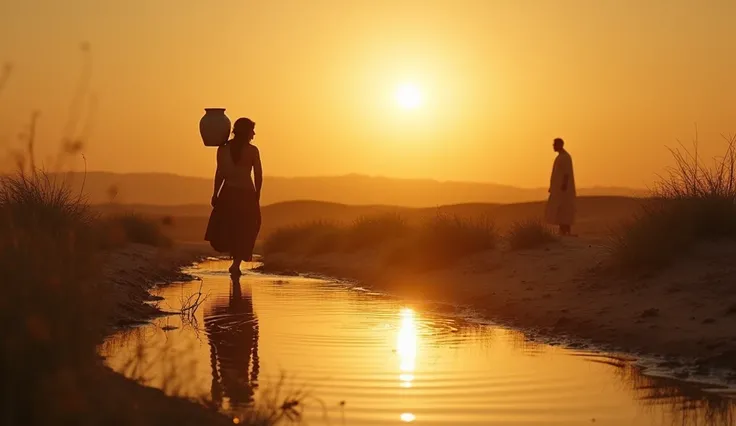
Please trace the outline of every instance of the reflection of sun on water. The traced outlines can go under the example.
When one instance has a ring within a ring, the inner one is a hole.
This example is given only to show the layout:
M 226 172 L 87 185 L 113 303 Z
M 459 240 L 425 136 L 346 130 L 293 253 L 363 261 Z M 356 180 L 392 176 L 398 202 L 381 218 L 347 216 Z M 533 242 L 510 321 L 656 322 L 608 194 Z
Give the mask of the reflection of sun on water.
M 415 320 L 415 314 L 413 310 L 405 308 L 400 311 L 401 322 L 397 338 L 397 350 L 400 360 L 400 386 L 404 388 L 411 388 L 416 364 L 418 336 Z M 403 413 L 400 417 L 403 422 L 413 422 L 417 417 L 411 413 Z
M 417 417 L 413 414 L 411 413 L 402 413 L 400 417 L 403 422 L 413 422 L 416 418 Z
M 414 377 L 411 373 L 415 371 L 415 364 L 417 349 L 417 332 L 415 322 L 414 311 L 407 308 L 401 309 L 401 323 L 397 340 L 397 349 L 400 359 L 400 372 L 401 370 L 400 380 L 407 382 L 412 381 Z
M 400 374 L 399 378 L 401 382 L 401 387 L 407 388 L 411 388 L 411 383 L 414 379 L 414 375 L 410 374 Z

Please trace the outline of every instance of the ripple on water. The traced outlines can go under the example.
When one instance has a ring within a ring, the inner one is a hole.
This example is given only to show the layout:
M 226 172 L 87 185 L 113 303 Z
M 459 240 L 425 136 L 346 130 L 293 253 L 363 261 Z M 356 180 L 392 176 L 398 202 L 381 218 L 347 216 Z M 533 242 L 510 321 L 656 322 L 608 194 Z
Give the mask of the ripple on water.
M 150 326 L 115 336 L 102 348 L 111 366 L 122 372 L 139 345 L 158 355 L 145 355 L 154 386 L 164 387 L 173 374 L 180 391 L 188 395 L 204 395 L 225 407 L 249 407 L 277 384 L 306 391 L 305 414 L 310 424 L 325 424 L 325 414 L 332 424 L 376 425 L 408 422 L 429 425 L 589 424 L 626 425 L 733 425 L 734 400 L 670 380 L 643 376 L 630 360 L 587 351 L 571 351 L 530 341 L 521 333 L 491 325 L 467 321 L 448 312 L 416 310 L 399 301 L 363 288 L 312 278 L 246 274 L 234 286 L 227 275 L 225 262 L 209 262 L 192 271 L 205 281 L 165 287 L 159 291 L 169 306 L 177 307 L 185 296 L 201 288 L 207 297 L 191 318 L 167 317 Z M 179 327 L 163 333 L 161 327 Z

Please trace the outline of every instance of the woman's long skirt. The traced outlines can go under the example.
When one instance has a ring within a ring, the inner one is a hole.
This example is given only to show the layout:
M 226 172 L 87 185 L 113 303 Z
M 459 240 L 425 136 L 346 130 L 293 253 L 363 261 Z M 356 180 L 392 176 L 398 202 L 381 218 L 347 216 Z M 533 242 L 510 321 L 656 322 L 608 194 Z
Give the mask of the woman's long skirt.
M 228 253 L 232 256 L 246 261 L 251 261 L 254 247 L 261 225 L 261 218 L 259 202 L 256 193 L 252 190 L 223 185 L 214 207 L 210 216 L 205 236 L 205 240 L 210 242 L 213 249 L 221 253 Z

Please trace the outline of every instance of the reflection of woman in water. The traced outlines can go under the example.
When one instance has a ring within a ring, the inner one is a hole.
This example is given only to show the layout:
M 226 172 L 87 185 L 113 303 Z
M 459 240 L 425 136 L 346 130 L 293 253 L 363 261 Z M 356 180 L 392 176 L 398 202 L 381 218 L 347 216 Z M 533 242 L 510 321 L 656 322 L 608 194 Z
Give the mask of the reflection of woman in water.
M 217 164 L 212 201 L 213 210 L 211 214 L 205 236 L 205 240 L 210 242 L 211 246 L 219 252 L 229 253 L 233 258 L 233 262 L 229 270 L 231 274 L 240 274 L 240 265 L 242 261 L 251 261 L 255 242 L 261 225 L 261 217 L 259 204 L 262 185 L 262 167 L 258 148 L 250 143 L 255 135 L 255 123 L 247 118 L 238 118 L 233 127 L 233 138 L 217 149 Z M 252 172 L 255 178 L 255 185 L 251 176 Z
M 232 291 L 227 304 L 214 304 L 211 312 L 205 312 L 204 323 L 208 336 L 211 354 L 212 382 L 211 394 L 214 402 L 221 406 L 224 397 L 228 398 L 232 407 L 242 407 L 251 403 L 257 384 L 259 369 L 258 346 L 258 324 L 254 313 L 251 295 L 243 296 L 238 277 L 233 277 Z

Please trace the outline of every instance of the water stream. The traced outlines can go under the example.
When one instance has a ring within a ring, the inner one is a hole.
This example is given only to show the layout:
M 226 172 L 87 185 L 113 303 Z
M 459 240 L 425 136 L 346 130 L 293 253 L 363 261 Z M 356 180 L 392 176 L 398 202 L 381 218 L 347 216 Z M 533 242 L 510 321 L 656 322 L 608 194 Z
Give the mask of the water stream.
M 451 309 L 429 310 L 340 282 L 306 278 L 245 274 L 234 284 L 225 272 L 225 262 L 207 262 L 190 271 L 203 280 L 159 288 L 160 308 L 178 313 L 110 337 L 101 350 L 111 368 L 171 393 L 200 398 L 232 413 L 255 404 L 292 395 L 299 396 L 305 424 L 370 425 L 413 423 L 428 425 L 736 425 L 736 399 L 671 379 L 647 377 L 629 360 L 593 352 L 570 350 L 529 341 L 522 332 L 470 321 Z M 193 305 L 201 288 L 198 309 L 181 312 L 182 305 Z

